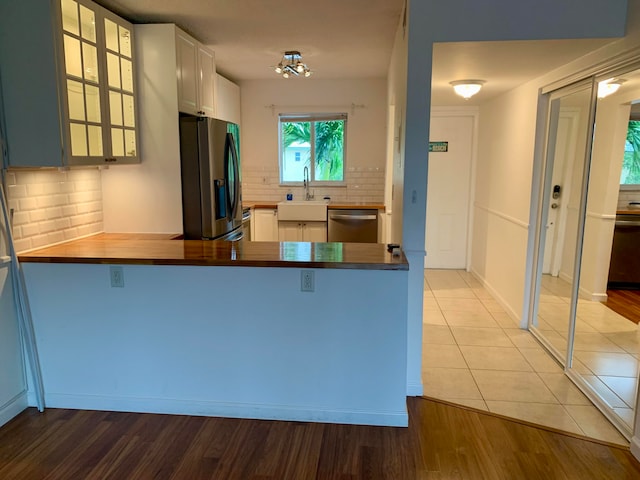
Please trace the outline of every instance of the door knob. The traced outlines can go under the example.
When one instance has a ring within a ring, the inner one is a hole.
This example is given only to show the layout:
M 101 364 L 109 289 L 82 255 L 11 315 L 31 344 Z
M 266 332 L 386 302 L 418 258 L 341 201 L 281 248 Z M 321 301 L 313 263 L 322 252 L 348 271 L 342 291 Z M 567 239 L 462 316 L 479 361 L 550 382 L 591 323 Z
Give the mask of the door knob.
M 559 205 L 557 203 L 553 203 L 552 205 L 551 203 L 551 208 L 553 209 L 557 209 Z

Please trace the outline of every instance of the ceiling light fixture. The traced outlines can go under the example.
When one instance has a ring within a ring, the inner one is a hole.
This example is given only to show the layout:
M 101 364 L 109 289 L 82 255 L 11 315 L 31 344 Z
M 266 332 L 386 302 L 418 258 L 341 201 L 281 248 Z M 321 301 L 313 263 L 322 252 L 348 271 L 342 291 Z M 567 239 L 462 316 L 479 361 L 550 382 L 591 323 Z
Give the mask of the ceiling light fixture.
M 450 82 L 454 89 L 455 93 L 461 96 L 466 99 L 468 99 L 479 92 L 485 82 L 486 81 L 480 80 L 471 80 L 462 80 Z
M 597 98 L 604 98 L 616 92 L 620 87 L 625 80 L 611 78 L 606 80 L 605 80 L 598 83 L 598 87 Z
M 274 67 L 275 72 L 282 75 L 283 78 L 288 78 L 292 75 L 298 76 L 303 75 L 308 78 L 312 73 L 308 66 L 302 61 L 302 57 L 299 51 L 286 51 L 283 56 L 279 64 Z

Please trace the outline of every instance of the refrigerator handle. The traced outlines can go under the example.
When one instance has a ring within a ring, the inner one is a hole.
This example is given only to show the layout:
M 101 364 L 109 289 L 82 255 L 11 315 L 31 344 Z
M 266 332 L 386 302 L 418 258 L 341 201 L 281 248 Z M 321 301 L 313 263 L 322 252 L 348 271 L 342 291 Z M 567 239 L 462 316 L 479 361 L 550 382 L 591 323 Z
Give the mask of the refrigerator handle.
M 227 179 L 228 184 L 229 206 L 232 218 L 235 218 L 237 214 L 239 203 L 239 167 L 236 148 L 235 147 L 235 142 L 232 133 L 228 132 L 226 136 L 225 145 L 225 167 L 226 175 L 229 176 L 229 161 L 231 161 L 233 180 Z

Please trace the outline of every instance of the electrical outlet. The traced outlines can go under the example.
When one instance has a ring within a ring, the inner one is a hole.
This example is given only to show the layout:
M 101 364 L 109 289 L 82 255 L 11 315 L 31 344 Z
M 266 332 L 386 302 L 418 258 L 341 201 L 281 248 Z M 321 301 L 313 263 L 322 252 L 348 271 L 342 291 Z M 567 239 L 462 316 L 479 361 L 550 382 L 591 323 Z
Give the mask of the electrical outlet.
M 124 288 L 124 280 L 123 271 L 122 267 L 118 266 L 110 266 L 110 275 L 111 287 L 115 287 Z
M 301 270 L 301 291 L 306 292 L 314 292 L 314 271 L 308 270 Z

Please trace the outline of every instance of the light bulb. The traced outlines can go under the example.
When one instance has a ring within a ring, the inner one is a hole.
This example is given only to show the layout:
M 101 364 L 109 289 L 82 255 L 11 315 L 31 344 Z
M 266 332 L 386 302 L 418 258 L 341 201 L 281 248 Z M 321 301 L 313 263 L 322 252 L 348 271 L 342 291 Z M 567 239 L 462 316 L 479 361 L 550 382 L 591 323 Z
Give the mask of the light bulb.
M 468 99 L 479 92 L 484 82 L 485 81 L 479 80 L 462 80 L 458 81 L 450 82 L 450 83 L 454 89 L 455 93 L 461 96 L 466 99 Z
M 302 73 L 304 71 L 304 67 L 302 63 L 298 62 L 296 67 L 296 71 L 299 73 Z
M 279 74 L 282 73 L 282 64 L 280 64 L 275 67 L 275 72 Z
M 288 72 L 284 72 L 282 75 L 285 79 L 289 78 L 289 74 Z
M 310 70 L 306 70 L 304 73 L 305 78 L 306 77 L 309 77 L 310 76 L 312 72 Z

